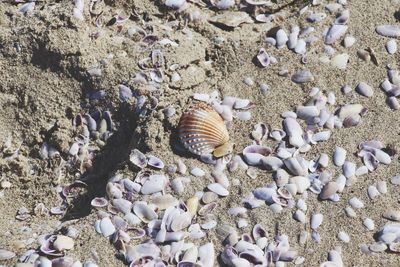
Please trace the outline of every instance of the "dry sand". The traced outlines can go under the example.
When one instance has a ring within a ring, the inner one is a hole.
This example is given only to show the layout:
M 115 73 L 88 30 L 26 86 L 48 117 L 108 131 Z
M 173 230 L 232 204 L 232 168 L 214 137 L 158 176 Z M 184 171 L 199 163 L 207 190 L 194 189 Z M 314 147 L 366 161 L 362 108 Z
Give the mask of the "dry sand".
M 129 108 L 121 105 L 118 99 L 118 84 L 124 83 L 136 89 L 133 79 L 138 70 L 137 61 L 148 56 L 151 50 L 145 50 L 126 34 L 127 28 L 134 25 L 143 26 L 143 20 L 132 19 L 125 23 L 120 34 L 115 26 L 100 28 L 101 34 L 95 41 L 88 36 L 97 30 L 85 10 L 86 21 L 81 22 L 72 17 L 73 4 L 69 2 L 37 2 L 34 13 L 26 15 L 20 14 L 16 5 L 0 2 L 0 145 L 11 137 L 14 150 L 22 143 L 18 156 L 10 161 L 5 160 L 7 153 L 0 154 L 0 180 L 11 182 L 12 188 L 0 190 L 0 247 L 14 251 L 19 255 L 30 248 L 35 249 L 39 246 L 35 238 L 40 234 L 51 233 L 59 226 L 61 219 L 79 230 L 75 248 L 66 254 L 82 261 L 94 259 L 93 253 L 97 253 L 99 266 L 124 266 L 115 256 L 116 251 L 108 242 L 94 231 L 93 225 L 96 219 L 96 212 L 89 210 L 87 200 L 104 194 L 105 181 L 118 171 L 133 179 L 136 175 L 129 167 L 127 161 L 130 150 L 137 146 L 144 152 L 149 152 L 163 159 L 167 165 L 180 156 L 189 168 L 197 166 L 210 172 L 211 168 L 190 155 L 178 155 L 173 152 L 170 141 L 177 137 L 171 134 L 183 111 L 191 101 L 190 97 L 194 92 L 209 93 L 217 89 L 223 96 L 229 95 L 249 99 L 255 103 L 250 122 L 235 120 L 230 131 L 231 138 L 236 144 L 235 152 L 240 153 L 245 146 L 251 143 L 249 135 L 254 123 L 263 122 L 274 128 L 281 128 L 281 113 L 304 103 L 311 87 L 316 86 L 327 92 L 335 92 L 337 104 L 360 103 L 370 110 L 357 127 L 334 130 L 330 140 L 315 146 L 307 155 L 309 159 L 321 152 L 331 154 L 336 144 L 346 149 L 351 160 L 361 165 L 361 160 L 354 155 L 360 142 L 375 138 L 399 151 L 400 118 L 397 111 L 390 110 L 385 102 L 386 96 L 379 88 L 380 82 L 386 78 L 386 65 L 398 67 L 399 59 L 398 53 L 392 56 L 387 54 L 384 47 L 387 39 L 377 35 L 374 30 L 377 25 L 397 23 L 395 13 L 400 7 L 399 1 L 373 1 L 349 0 L 347 6 L 351 15 L 348 32 L 356 37 L 357 41 L 353 47 L 345 49 L 337 41 L 333 48 L 351 54 L 347 70 L 339 70 L 320 63 L 317 56 L 324 50 L 322 40 L 313 46 L 315 52 L 307 54 L 308 64 L 300 64 L 300 56 L 286 49 L 278 50 L 270 46 L 268 50 L 279 62 L 264 69 L 255 65 L 252 60 L 263 45 L 264 24 L 244 24 L 232 31 L 225 31 L 204 20 L 196 25 L 182 26 L 170 31 L 161 26 L 174 20 L 174 11 L 166 12 L 157 1 L 105 1 L 103 17 L 105 22 L 115 14 L 129 14 L 134 11 L 149 20 L 147 30 L 180 43 L 179 47 L 162 49 L 168 66 L 175 63 L 197 69 L 195 74 L 182 71 L 182 83 L 174 87 L 163 82 L 158 108 L 146 118 L 133 121 Z M 293 210 L 285 209 L 279 214 L 273 214 L 266 206 L 249 211 L 249 226 L 238 233 L 249 233 L 254 224 L 261 223 L 272 238 L 277 233 L 289 235 L 290 242 L 306 260 L 303 266 L 317 266 L 326 260 L 328 251 L 339 245 L 342 249 L 345 266 L 400 266 L 399 255 L 392 253 L 361 254 L 359 244 L 374 242 L 373 233 L 362 226 L 362 219 L 368 217 L 374 220 L 377 230 L 388 221 L 380 216 L 387 207 L 399 208 L 399 188 L 389 184 L 388 193 L 371 202 L 367 195 L 367 187 L 378 180 L 387 180 L 399 171 L 400 165 L 397 154 L 389 166 L 381 166 L 374 172 L 361 177 L 357 183 L 344 191 L 338 203 L 317 201 L 315 194 L 310 193 L 307 216 L 317 211 L 324 213 L 325 219 L 319 230 L 322 240 L 320 244 L 311 240 L 304 246 L 298 245 L 298 233 L 310 227 L 292 220 Z M 59 205 L 55 185 L 65 185 L 80 177 L 69 172 L 60 182 L 55 176 L 54 169 L 39 157 L 38 151 L 43 140 L 49 140 L 60 149 L 68 148 L 72 138 L 71 114 L 86 113 L 96 107 L 111 111 L 115 121 L 125 130 L 104 147 L 99 146 L 100 152 L 94 171 L 83 176 L 90 177 L 90 192 L 74 204 L 75 217 L 45 216 L 33 216 L 25 221 L 16 221 L 16 211 L 23 206 L 32 211 L 40 201 L 48 208 Z M 242 171 L 233 172 L 229 177 L 240 179 L 241 185 L 230 187 L 230 195 L 218 201 L 219 206 L 215 214 L 220 222 L 235 225 L 235 220 L 226 213 L 227 208 L 240 206 L 241 199 L 254 189 L 272 181 L 272 174 L 258 170 L 258 177 L 253 180 Z M 315 76 L 315 81 L 302 87 L 292 83 L 289 77 L 281 77 L 276 73 L 285 68 L 291 74 L 302 68 L 308 68 Z M 354 92 L 344 96 L 340 91 L 342 85 L 347 84 L 354 88 L 359 81 L 365 81 L 374 88 L 374 96 L 370 98 L 363 97 Z M 344 212 L 348 199 L 355 196 L 365 202 L 365 208 L 357 211 L 357 218 L 348 218 Z M 357 49 L 373 47 L 379 60 L 379 66 L 360 60 L 356 55 Z M 209 179 L 193 179 L 180 198 L 185 199 L 207 186 Z M 91 90 L 104 90 L 107 94 L 105 100 L 89 103 L 84 96 Z M 290 15 L 280 25 L 289 29 L 291 24 L 306 25 L 305 16 Z M 86 70 L 98 66 L 101 59 L 106 59 L 108 64 L 101 66 L 102 77 L 90 77 Z M 173 104 L 178 112 L 170 119 L 164 118 L 162 108 Z M 322 31 L 334 19 L 332 15 L 323 22 L 316 25 L 315 35 L 319 37 Z M 339 241 L 335 235 L 341 230 L 347 232 L 352 240 L 347 245 Z M 222 243 L 211 229 L 206 237 L 221 251 Z M 270 90 L 267 95 L 260 94 L 259 87 L 261 83 L 269 84 Z M 221 46 L 213 45 L 213 38 L 219 36 L 225 40 Z M 250 77 L 256 82 L 252 87 L 243 83 L 244 77 Z M 215 11 L 201 8 L 204 17 L 211 16 Z M 341 171 L 330 163 L 330 170 L 337 176 Z M 59 126 L 54 133 L 47 132 L 56 121 Z M 15 258 L 1 263 L 9 267 L 16 262 Z M 323 4 L 312 9 L 323 11 Z M 200 9 L 192 3 L 191 8 Z

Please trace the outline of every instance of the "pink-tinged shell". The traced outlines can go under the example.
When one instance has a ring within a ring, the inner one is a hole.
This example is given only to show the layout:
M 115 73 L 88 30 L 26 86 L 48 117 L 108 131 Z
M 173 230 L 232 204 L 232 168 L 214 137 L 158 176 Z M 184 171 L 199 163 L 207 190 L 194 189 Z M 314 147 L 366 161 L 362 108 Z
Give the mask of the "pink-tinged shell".
M 194 154 L 199 155 L 212 154 L 216 148 L 226 144 L 229 140 L 229 135 L 225 124 L 221 116 L 210 106 L 204 103 L 200 103 L 188 109 L 182 116 L 178 127 L 179 133 L 179 137 L 184 147 Z

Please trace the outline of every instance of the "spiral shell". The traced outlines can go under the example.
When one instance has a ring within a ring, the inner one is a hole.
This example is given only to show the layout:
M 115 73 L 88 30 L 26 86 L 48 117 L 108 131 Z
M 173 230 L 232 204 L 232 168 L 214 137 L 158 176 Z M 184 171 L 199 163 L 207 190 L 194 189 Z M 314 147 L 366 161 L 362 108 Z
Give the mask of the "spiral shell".
M 217 157 L 223 156 L 229 153 L 232 146 L 228 143 L 229 139 L 229 135 L 225 123 L 219 114 L 210 106 L 204 103 L 200 103 L 188 109 L 181 117 L 178 129 L 179 129 L 179 137 L 184 147 L 194 154 L 199 155 L 211 154 L 212 153 Z

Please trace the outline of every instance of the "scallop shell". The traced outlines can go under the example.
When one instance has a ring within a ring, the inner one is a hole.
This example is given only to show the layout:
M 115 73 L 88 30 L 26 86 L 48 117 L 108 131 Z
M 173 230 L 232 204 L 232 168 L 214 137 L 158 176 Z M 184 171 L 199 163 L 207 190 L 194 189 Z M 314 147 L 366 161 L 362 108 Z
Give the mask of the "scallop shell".
M 179 125 L 179 137 L 184 147 L 192 153 L 197 155 L 214 154 L 214 156 L 219 157 L 228 154 L 231 146 L 228 145 L 229 135 L 225 124 L 221 116 L 208 105 L 203 103 L 200 103 L 188 109 L 182 116 Z M 219 147 L 227 148 L 220 151 Z

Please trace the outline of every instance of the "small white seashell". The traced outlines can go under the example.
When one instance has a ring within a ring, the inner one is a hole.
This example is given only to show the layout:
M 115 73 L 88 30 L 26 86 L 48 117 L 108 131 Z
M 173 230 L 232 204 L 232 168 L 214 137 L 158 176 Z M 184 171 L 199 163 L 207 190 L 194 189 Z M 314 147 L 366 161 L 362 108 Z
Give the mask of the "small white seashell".
M 289 138 L 289 143 L 292 145 L 296 147 L 300 147 L 304 145 L 305 143 L 304 139 L 303 138 L 303 131 L 300 125 L 295 119 L 291 118 L 285 118 L 283 123 L 285 131 Z
M 244 112 L 237 112 L 236 115 L 238 119 L 243 121 L 247 121 L 251 119 L 251 112 L 247 111 L 242 111 Z
M 279 29 L 276 34 L 276 47 L 279 49 L 283 48 L 286 44 L 288 40 L 288 37 L 286 33 L 283 29 Z
M 320 132 L 313 134 L 311 139 L 311 143 L 315 144 L 317 142 L 325 141 L 329 140 L 329 139 L 331 135 L 331 131 L 324 131 Z
M 301 54 L 301 55 L 306 53 L 306 48 L 307 44 L 304 39 L 299 39 L 297 42 L 295 47 L 294 48 L 295 53 L 300 54 Z
M 220 196 L 227 196 L 229 195 L 229 191 L 220 184 L 218 183 L 212 183 L 214 184 L 209 184 L 207 187 L 209 190 L 219 195 Z
M 347 10 L 344 10 L 338 14 L 337 18 L 335 20 L 334 24 L 347 24 L 348 20 L 349 20 L 350 14 L 349 10 L 345 9 Z
M 356 39 L 352 36 L 346 36 L 343 41 L 343 45 L 345 48 L 349 48 L 349 47 L 353 46 L 356 41 Z
M 344 53 L 343 54 L 339 54 L 335 56 L 331 59 L 331 62 L 332 66 L 337 67 L 335 68 L 342 69 L 340 70 L 346 69 L 348 61 L 350 56 L 348 54 Z
M 374 230 L 375 226 L 374 221 L 372 219 L 368 218 L 367 218 L 363 220 L 363 224 L 367 229 L 371 231 Z
M 203 245 L 198 248 L 199 262 L 202 265 L 200 266 L 208 267 L 212 267 L 214 266 L 215 252 L 213 243 L 208 243 L 204 245 Z
M 296 113 L 297 117 L 303 120 L 307 120 L 311 118 L 319 116 L 320 112 L 320 110 L 315 106 L 298 106 L 296 109 Z
M 23 14 L 33 11 L 35 7 L 35 2 L 29 2 L 24 4 L 19 8 L 19 12 L 23 13 Z
M 376 32 L 381 35 L 386 37 L 390 37 L 395 38 L 400 37 L 400 26 L 396 25 L 381 25 L 376 27 Z
M 166 0 L 165 3 L 166 6 L 172 9 L 179 9 L 183 7 L 186 3 L 186 0 Z
M 370 245 L 369 246 L 369 250 L 373 252 L 382 252 L 386 250 L 387 249 L 387 245 L 383 242 L 376 242 Z
M 157 218 L 158 218 L 158 216 L 156 212 L 152 209 L 150 208 L 146 202 L 142 201 L 136 201 L 133 206 L 133 210 L 136 216 L 140 218 L 143 222 L 147 223 Z
M 356 197 L 352 197 L 354 198 L 349 199 L 348 203 L 349 203 L 351 207 L 358 209 L 363 208 L 364 206 L 363 202 Z
M 332 44 L 342 36 L 345 34 L 348 28 L 349 27 L 345 25 L 333 24 L 328 30 L 325 37 L 325 44 Z
M 356 164 L 352 162 L 348 161 L 345 161 L 342 167 L 343 173 L 343 175 L 347 178 L 351 178 L 355 176 L 356 166 Z
M 208 103 L 210 100 L 210 95 L 208 94 L 198 93 L 194 93 L 193 96 L 194 99 L 200 101 Z
M 375 186 L 371 185 L 372 186 L 369 186 L 367 190 L 369 198 L 372 199 L 376 198 L 380 194 L 378 190 Z
M 396 175 L 391 177 L 390 182 L 395 185 L 400 185 L 400 174 L 398 174 Z
M 335 182 L 329 182 L 323 187 L 321 192 L 320 195 L 319 195 L 322 200 L 330 199 L 338 190 L 339 189 L 339 185 Z
M 111 236 L 116 230 L 112 222 L 111 221 L 110 217 L 104 217 L 100 222 L 100 228 L 101 234 L 105 237 Z
M 386 194 L 387 192 L 387 183 L 384 181 L 378 181 L 376 186 L 378 190 L 381 194 Z
M 341 231 L 337 234 L 337 238 L 341 241 L 347 243 L 351 242 L 350 241 L 350 238 L 348 234 L 346 232 L 342 231 Z
M 301 194 L 307 190 L 311 185 L 310 181 L 308 178 L 301 176 L 290 177 L 290 184 L 294 184 L 296 185 L 297 193 Z M 292 194 L 292 192 L 285 186 L 288 190 L 292 195 L 296 195 L 294 194 Z
M 159 158 L 152 155 L 150 155 L 149 154 L 147 163 L 150 167 L 151 166 L 158 169 L 163 169 L 165 165 L 164 164 L 160 158 L 159 160 Z
M 352 218 L 356 218 L 357 216 L 356 212 L 349 206 L 345 208 L 345 212 L 348 217 Z
M 167 178 L 163 175 L 151 175 L 143 184 L 141 188 L 141 193 L 145 195 L 150 194 L 151 194 L 162 191 L 165 187 L 167 183 Z
M 314 77 L 310 71 L 306 70 L 301 70 L 292 75 L 291 80 L 296 83 L 307 83 L 313 81 L 314 81 Z
M 344 149 L 340 147 L 336 146 L 334 152 L 333 157 L 333 161 L 336 166 L 342 166 L 344 163 L 346 159 L 346 157 L 347 151 Z
M 368 97 L 372 97 L 373 95 L 373 91 L 372 87 L 365 83 L 366 82 L 361 82 L 357 85 L 356 90 L 356 92 L 363 96 Z
M 291 33 L 289 35 L 287 44 L 289 49 L 294 49 L 296 47 L 298 40 L 298 35 L 300 30 L 298 26 L 294 26 L 292 29 Z
M 178 194 L 178 195 L 183 193 L 184 191 L 184 186 L 181 179 L 179 178 L 175 178 L 175 179 L 171 181 L 171 187 L 174 191 L 174 192 Z
M 317 213 L 318 214 L 313 214 L 311 218 L 311 222 L 310 225 L 311 229 L 315 230 L 322 224 L 323 220 L 323 214 Z
M 396 53 L 397 49 L 397 44 L 396 40 L 392 39 L 388 41 L 385 46 L 388 53 L 392 55 Z
M 243 81 L 246 85 L 251 86 L 255 85 L 254 84 L 254 82 L 252 78 L 250 77 L 246 77 Z
M 396 97 L 392 96 L 390 97 L 388 97 L 386 101 L 389 107 L 394 110 L 399 110 L 400 108 L 400 104 Z
M 289 171 L 291 173 L 294 175 L 300 176 L 305 174 L 305 172 L 303 168 L 300 164 L 298 160 L 295 158 L 292 157 L 288 158 L 283 161 L 286 167 Z
M 11 259 L 17 255 L 14 252 L 3 249 L 0 249 L 0 261 L 8 260 Z
M 313 23 L 322 21 L 323 20 L 327 17 L 326 13 L 319 12 L 321 13 L 314 13 L 310 14 L 307 18 L 307 20 Z
M 299 199 L 296 204 L 296 207 L 305 212 L 307 211 L 307 206 L 306 202 L 302 199 Z
M 302 223 L 305 223 L 306 221 L 306 217 L 303 211 L 299 210 L 298 210 L 294 213 L 293 218 L 296 220 Z
M 262 66 L 265 67 L 267 67 L 271 62 L 270 58 L 268 54 L 264 48 L 261 48 L 258 53 L 257 56 L 257 58 Z
M 362 166 L 356 169 L 355 175 L 357 176 L 361 176 L 367 174 L 369 170 L 368 171 L 368 167 L 364 165 L 365 166 Z
M 281 213 L 283 209 L 282 205 L 275 203 L 269 206 L 269 207 L 273 213 L 277 214 Z
M 192 174 L 194 176 L 199 177 L 203 177 L 205 174 L 205 172 L 201 169 L 197 167 L 193 168 L 190 172 L 190 174 Z

